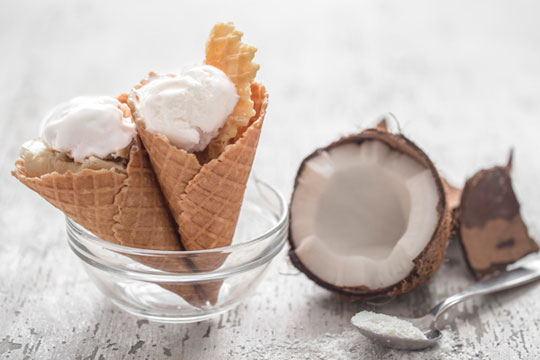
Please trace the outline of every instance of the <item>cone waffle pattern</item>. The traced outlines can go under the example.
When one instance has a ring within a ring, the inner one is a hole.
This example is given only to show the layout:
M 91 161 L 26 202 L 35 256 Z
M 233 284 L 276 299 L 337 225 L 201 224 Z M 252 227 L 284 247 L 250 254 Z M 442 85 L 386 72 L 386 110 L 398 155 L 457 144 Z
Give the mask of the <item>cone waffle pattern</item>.
M 186 249 L 193 250 L 216 248 L 230 245 L 236 226 L 247 182 L 256 150 L 264 116 L 265 109 L 263 109 L 262 114 L 245 132 L 237 142 L 227 147 L 217 160 L 213 160 L 204 166 L 194 179 L 190 182 L 181 196 L 180 205 L 182 211 L 177 219 L 183 245 Z
M 166 137 L 160 134 L 155 134 L 151 133 L 146 130 L 142 121 L 137 121 L 137 128 L 142 140 L 151 160 L 152 166 L 159 182 L 164 197 L 175 219 L 181 211 L 179 204 L 180 196 L 184 191 L 189 182 L 200 170 L 201 166 L 195 156 L 175 147 L 171 145 Z
M 245 130 L 236 143 L 229 145 L 219 157 L 202 166 L 198 162 L 197 157 L 171 145 L 165 137 L 148 132 L 144 127 L 144 119 L 137 120 L 137 127 L 149 156 L 157 177 L 175 220 L 179 226 L 182 245 L 185 250 L 196 250 L 216 248 L 230 245 L 236 226 L 248 177 L 250 172 L 269 98 L 263 85 L 253 83 L 252 87 L 253 99 L 256 111 L 251 124 Z M 200 271 L 211 271 L 219 267 L 226 260 L 227 254 L 217 253 L 212 256 L 208 255 L 191 259 L 194 268 Z M 198 286 L 199 293 L 211 303 L 215 303 L 221 284 L 221 280 Z
M 25 175 L 24 163 L 21 159 L 16 162 L 16 169 L 11 173 L 20 181 L 85 228 L 100 238 L 118 244 L 131 247 L 159 250 L 182 250 L 175 224 L 170 216 L 147 157 L 138 138 L 130 151 L 130 159 L 127 166 L 127 175 L 113 170 L 83 170 L 74 174 L 70 172 L 64 174 L 52 173 L 37 177 L 29 177 Z M 154 258 L 133 255 L 133 259 L 148 266 L 165 271 L 180 271 L 191 272 L 194 266 L 183 258 L 159 257 Z M 180 285 L 158 284 L 178 294 L 188 302 L 199 306 L 206 298 L 195 285 Z
M 228 118 L 225 125 L 220 131 L 217 137 L 211 141 L 208 147 L 208 154 L 210 159 L 216 158 L 224 151 L 225 147 L 238 137 L 240 127 L 246 127 L 255 114 L 250 88 L 250 85 L 253 81 L 260 66 L 252 62 L 257 48 L 241 42 L 241 38 L 243 33 L 235 29 L 232 23 L 218 23 L 213 27 L 206 45 L 206 56 L 205 63 L 213 66 L 223 71 L 235 85 L 239 98 L 235 108 Z
M 46 200 L 82 226 L 104 240 L 117 243 L 113 230 L 114 221 L 113 216 L 119 211 L 114 202 L 115 197 L 121 189 L 127 176 L 114 170 L 93 170 L 85 169 L 74 174 L 70 172 L 59 174 L 55 172 L 38 177 L 29 177 L 25 176 L 24 162 L 19 159 L 16 163 L 16 169 L 11 173 L 22 183 L 39 194 Z
M 182 244 L 185 250 L 200 250 L 226 246 L 231 243 L 239 213 L 245 188 L 258 142 L 267 104 L 267 95 L 264 86 L 253 83 L 254 97 L 258 110 L 252 123 L 236 143 L 229 145 L 219 157 L 202 166 L 195 156 L 170 144 L 164 136 L 150 133 L 144 127 L 144 120 L 137 121 L 138 129 L 166 199 L 179 228 Z
M 130 159 L 126 169 L 127 176 L 122 189 L 115 198 L 114 202 L 118 210 L 114 217 L 115 223 L 113 227 L 113 231 L 118 242 L 122 245 L 144 249 L 163 250 L 182 250 L 176 230 L 176 226 L 170 215 L 147 156 L 139 139 L 132 147 L 130 151 Z
M 125 185 L 115 198 L 115 203 L 118 207 L 118 213 L 114 216 L 115 222 L 113 229 L 116 239 L 121 245 L 138 248 L 158 250 L 177 251 L 182 250 L 175 223 L 171 217 L 160 190 L 146 153 L 139 139 L 132 147 L 130 153 L 130 160 L 126 170 L 128 176 L 124 183 Z M 150 267 L 173 272 L 190 272 L 194 267 L 183 258 L 166 257 L 132 256 L 133 259 Z M 186 301 L 195 305 L 200 305 L 203 298 L 197 291 L 197 287 L 189 284 L 181 285 L 159 284 L 161 286 L 181 296 Z

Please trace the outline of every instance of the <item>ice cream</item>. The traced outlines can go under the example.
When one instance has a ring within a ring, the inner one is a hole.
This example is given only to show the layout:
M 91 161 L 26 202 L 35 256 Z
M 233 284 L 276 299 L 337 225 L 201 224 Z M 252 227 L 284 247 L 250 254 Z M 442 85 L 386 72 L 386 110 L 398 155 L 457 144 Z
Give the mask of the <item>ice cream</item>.
M 120 159 L 110 160 L 105 160 L 92 156 L 85 159 L 82 163 L 72 161 L 66 154 L 54 151 L 52 151 L 42 139 L 38 138 L 25 142 L 22 146 L 20 152 L 20 158 L 24 161 L 26 175 L 30 177 L 37 177 L 54 172 L 61 174 L 65 174 L 68 170 L 72 173 L 76 173 L 84 169 L 92 169 L 97 170 L 114 168 L 121 172 L 125 172 L 126 161 L 120 161 Z
M 122 109 L 123 104 L 113 97 L 101 96 L 78 97 L 57 106 L 45 117 L 40 130 L 40 136 L 48 147 L 58 152 L 69 155 L 75 161 L 81 163 L 92 156 L 103 159 L 110 157 L 115 158 L 127 153 L 126 148 L 137 134 L 135 126 L 130 116 L 129 109 Z
M 171 144 L 190 152 L 198 152 L 204 150 L 212 139 L 217 135 L 236 105 L 238 97 L 234 83 L 227 76 L 224 72 L 211 65 L 201 65 L 192 67 L 177 75 L 152 75 L 144 86 L 134 89 L 130 95 L 130 103 L 144 120 L 146 128 L 149 132 L 162 134 L 166 136 Z

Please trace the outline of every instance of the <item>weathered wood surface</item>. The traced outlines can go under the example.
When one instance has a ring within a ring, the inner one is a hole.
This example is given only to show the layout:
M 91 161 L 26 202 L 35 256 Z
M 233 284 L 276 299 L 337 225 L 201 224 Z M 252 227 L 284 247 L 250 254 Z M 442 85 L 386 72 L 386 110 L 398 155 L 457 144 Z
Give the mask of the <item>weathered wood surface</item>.
M 452 182 L 460 184 L 477 169 L 505 161 L 509 147 L 516 146 L 514 177 L 516 190 L 533 237 L 540 240 L 540 165 L 537 154 L 540 129 L 540 5 L 535 1 L 490 2 L 373 1 L 363 2 L 241 2 L 45 1 L 1 1 L 0 6 L 0 240 L 0 359 L 127 359 L 136 358 L 235 359 L 408 358 L 421 359 L 446 358 L 538 359 L 540 355 L 540 285 L 534 284 L 518 290 L 469 301 L 450 313 L 450 324 L 440 347 L 419 353 L 403 353 L 380 348 L 351 333 L 349 319 L 356 311 L 373 306 L 337 298 L 311 283 L 289 266 L 282 255 L 252 298 L 233 311 L 214 320 L 190 325 L 165 325 L 139 320 L 113 307 L 90 282 L 77 259 L 66 245 L 62 215 L 8 175 L 21 143 L 37 134 L 40 120 L 51 106 L 79 94 L 116 94 L 125 91 L 149 70 L 173 70 L 202 60 L 205 38 L 214 21 L 233 19 L 246 34 L 246 40 L 260 49 L 256 60 L 262 65 L 258 78 L 270 89 L 271 101 L 255 166 L 257 174 L 289 195 L 296 167 L 307 152 L 374 120 L 381 112 L 392 111 L 399 117 L 403 130 L 427 152 Z M 441 298 L 459 290 L 472 281 L 454 243 L 444 267 L 427 286 L 384 305 L 381 310 L 402 314 L 421 313 Z

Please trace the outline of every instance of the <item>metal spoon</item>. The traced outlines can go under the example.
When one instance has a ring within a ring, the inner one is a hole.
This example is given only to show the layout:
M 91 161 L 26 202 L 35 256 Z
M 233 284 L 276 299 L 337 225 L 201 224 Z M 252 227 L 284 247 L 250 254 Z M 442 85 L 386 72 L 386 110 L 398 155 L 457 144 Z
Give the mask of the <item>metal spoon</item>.
M 488 294 L 520 286 L 531 282 L 540 279 L 540 259 L 536 258 L 523 262 L 519 262 L 508 267 L 506 272 L 486 280 L 475 283 L 464 290 L 454 295 L 447 298 L 438 304 L 424 316 L 416 318 L 397 317 L 411 323 L 425 334 L 426 338 L 421 340 L 403 338 L 399 337 L 381 335 L 358 326 L 359 331 L 366 337 L 387 347 L 406 350 L 419 350 L 434 346 L 443 336 L 437 327 L 437 321 L 444 312 L 453 306 L 463 301 L 475 296 Z

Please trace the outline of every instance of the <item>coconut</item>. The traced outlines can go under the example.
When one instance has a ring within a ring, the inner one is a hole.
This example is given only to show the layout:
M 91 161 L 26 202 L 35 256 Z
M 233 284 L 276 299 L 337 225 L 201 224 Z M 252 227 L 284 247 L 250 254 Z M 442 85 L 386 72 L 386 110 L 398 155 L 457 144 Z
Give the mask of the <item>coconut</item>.
M 357 298 L 371 298 L 398 295 L 409 291 L 427 282 L 440 266 L 443 260 L 451 229 L 451 211 L 447 197 L 447 186 L 428 156 L 411 141 L 399 133 L 390 133 L 384 120 L 377 127 L 368 129 L 358 134 L 342 138 L 326 147 L 317 150 L 303 160 L 297 174 L 290 207 L 289 254 L 292 263 L 316 283 L 336 293 Z
M 466 260 L 475 277 L 479 279 L 498 271 L 503 270 L 510 264 L 529 254 L 538 252 L 539 248 L 535 242 L 529 235 L 528 230 L 521 216 L 519 202 L 513 190 L 510 173 L 512 166 L 513 153 L 511 152 L 506 166 L 495 166 L 478 172 L 468 179 L 462 193 L 458 215 L 459 236 Z

